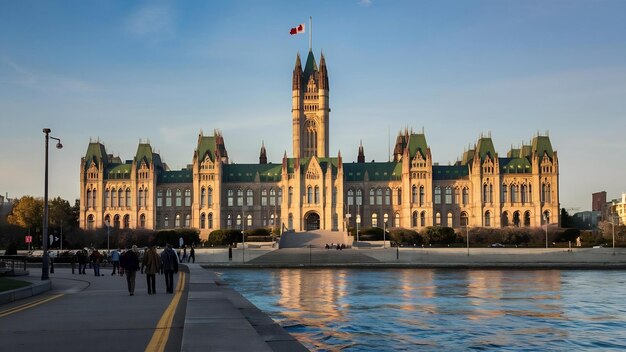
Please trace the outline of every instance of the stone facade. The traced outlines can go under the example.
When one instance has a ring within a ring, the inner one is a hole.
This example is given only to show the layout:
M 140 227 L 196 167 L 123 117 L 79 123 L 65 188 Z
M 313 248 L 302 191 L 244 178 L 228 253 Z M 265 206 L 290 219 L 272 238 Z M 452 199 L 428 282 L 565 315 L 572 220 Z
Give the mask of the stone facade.
M 318 228 L 333 231 L 345 231 L 359 223 L 361 227 L 401 227 L 417 229 L 433 225 L 465 227 L 541 226 L 546 220 L 552 224 L 558 224 L 559 204 L 558 158 L 547 135 L 534 135 L 531 143 L 509 151 L 505 157 L 500 157 L 494 148 L 491 136 L 483 136 L 453 165 L 442 166 L 433 161 L 425 134 L 404 130 L 397 137 L 392 161 L 366 163 L 364 149 L 360 144 L 357 162 L 344 164 L 340 153 L 335 157 L 329 156 L 329 89 L 327 66 L 322 54 L 319 69 L 311 51 L 303 70 L 298 55 L 293 73 L 292 100 L 293 157 L 284 155 L 280 164 L 267 163 L 266 151 L 262 145 L 258 164 L 230 164 L 223 136 L 217 131 L 207 137 L 200 132 L 191 165 L 181 170 L 170 170 L 148 143 L 140 143 L 134 158 L 125 162 L 106 153 L 105 146 L 98 141 L 90 142 L 80 170 L 81 203 L 80 226 L 87 229 L 107 226 L 154 229 L 198 228 L 204 238 L 213 230 L 221 228 L 237 228 L 280 227 L 284 230 L 304 231 Z

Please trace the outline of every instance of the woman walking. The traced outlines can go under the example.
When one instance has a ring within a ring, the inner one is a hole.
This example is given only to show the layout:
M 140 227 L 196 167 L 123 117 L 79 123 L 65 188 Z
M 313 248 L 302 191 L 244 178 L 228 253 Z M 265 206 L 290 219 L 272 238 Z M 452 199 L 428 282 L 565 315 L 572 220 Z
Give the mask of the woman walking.
M 141 273 L 144 273 L 144 269 L 146 276 L 148 291 L 148 295 L 156 294 L 155 285 L 156 273 L 160 272 L 161 264 L 161 260 L 159 256 L 156 251 L 156 246 L 152 244 L 146 253 L 145 253 L 143 257 L 141 269 Z

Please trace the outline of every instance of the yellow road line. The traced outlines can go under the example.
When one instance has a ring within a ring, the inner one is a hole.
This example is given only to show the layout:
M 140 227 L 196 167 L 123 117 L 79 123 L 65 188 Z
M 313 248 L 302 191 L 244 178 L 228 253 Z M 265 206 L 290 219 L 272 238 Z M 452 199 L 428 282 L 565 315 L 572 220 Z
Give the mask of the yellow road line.
M 39 305 L 63 296 L 65 294 L 57 294 L 52 296 L 44 298 L 18 306 L 8 309 L 4 311 L 0 312 L 0 317 L 3 317 L 8 315 L 13 314 L 26 309 L 32 308 Z
M 184 289 L 185 273 L 180 272 L 179 278 L 176 289 L 176 292 L 171 302 L 161 317 L 157 324 L 156 329 L 145 351 L 148 352 L 160 352 L 164 351 L 169 335 L 176 309 L 182 295 Z

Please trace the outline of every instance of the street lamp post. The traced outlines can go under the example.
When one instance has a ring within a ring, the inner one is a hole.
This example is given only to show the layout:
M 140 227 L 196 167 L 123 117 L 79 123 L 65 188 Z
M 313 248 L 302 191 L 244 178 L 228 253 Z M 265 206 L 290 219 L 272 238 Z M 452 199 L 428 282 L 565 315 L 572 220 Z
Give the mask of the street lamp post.
M 356 230 L 357 246 L 358 248 L 359 236 L 359 225 L 361 220 L 360 215 L 359 203 L 358 205 L 357 203 L 357 207 L 356 224 Z
M 613 255 L 615 255 L 615 216 L 613 216 L 611 217 L 612 233 L 612 239 Z
M 548 215 L 544 213 L 544 217 L 546 226 L 546 232 L 545 236 L 546 246 L 546 250 L 548 247 L 548 221 L 549 223 Z
M 386 228 L 387 216 L 386 212 L 383 216 L 383 248 L 386 248 Z
M 49 280 L 49 265 L 48 242 L 48 149 L 49 139 L 57 140 L 56 148 L 60 149 L 63 147 L 61 143 L 59 138 L 52 137 L 49 135 L 52 130 L 48 128 L 44 128 L 43 131 L 45 135 L 45 157 L 44 180 L 44 203 L 43 226 L 42 242 L 43 247 L 42 266 L 42 273 L 41 280 Z
M 110 252 L 110 225 L 109 221 L 105 221 L 105 225 L 107 226 L 107 252 Z
M 466 230 L 467 247 L 467 256 L 471 255 L 470 254 L 469 245 L 469 233 L 468 226 L 467 222 L 465 226 Z

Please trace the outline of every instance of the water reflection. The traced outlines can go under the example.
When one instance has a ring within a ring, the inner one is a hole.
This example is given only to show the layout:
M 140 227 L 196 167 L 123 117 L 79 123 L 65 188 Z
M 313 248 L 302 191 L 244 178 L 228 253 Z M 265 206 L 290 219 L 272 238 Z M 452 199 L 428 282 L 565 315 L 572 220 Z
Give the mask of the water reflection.
M 500 349 L 523 350 L 608 347 L 613 346 L 626 347 L 614 334 L 606 333 L 601 329 L 615 329 L 626 322 L 624 306 L 618 298 L 625 293 L 623 280 L 612 280 L 615 272 L 563 271 L 436 270 L 416 269 L 392 270 L 320 269 L 279 270 L 224 270 L 223 277 L 254 303 L 269 314 L 312 350 L 390 351 L 424 349 Z M 596 285 L 589 285 L 589 279 L 605 286 L 610 282 L 612 287 L 598 291 Z M 593 297 L 593 304 L 588 297 L 589 293 L 602 294 L 603 298 Z M 618 311 L 607 310 L 606 304 L 612 304 Z

